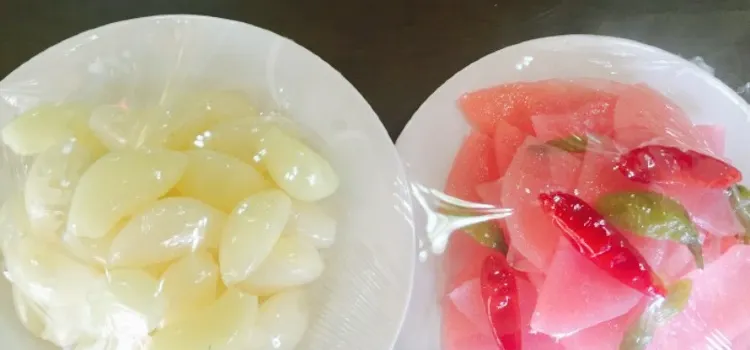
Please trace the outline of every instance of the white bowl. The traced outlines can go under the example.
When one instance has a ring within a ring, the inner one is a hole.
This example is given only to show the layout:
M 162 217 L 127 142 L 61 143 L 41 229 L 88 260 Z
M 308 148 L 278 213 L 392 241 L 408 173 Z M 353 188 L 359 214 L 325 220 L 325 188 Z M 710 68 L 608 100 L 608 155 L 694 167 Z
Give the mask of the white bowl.
M 609 37 L 582 35 L 571 35 L 536 39 L 505 48 L 488 55 L 471 64 L 453 76 L 433 93 L 415 113 L 398 139 L 397 148 L 406 166 L 409 179 L 429 187 L 442 189 L 454 156 L 469 128 L 457 106 L 457 99 L 463 93 L 504 83 L 555 78 L 602 78 L 625 82 L 644 82 L 663 93 L 685 110 L 694 122 L 720 124 L 726 127 L 726 156 L 745 173 L 750 172 L 750 159 L 746 140 L 750 132 L 750 109 L 744 100 L 712 75 L 686 60 L 660 49 L 629 40 Z M 438 258 L 432 257 L 417 266 L 416 278 L 413 302 L 396 349 L 420 350 L 439 349 L 439 314 L 435 284 Z M 415 223 L 419 240 L 424 238 L 424 219 L 419 210 L 415 210 Z
M 402 167 L 394 147 L 378 117 L 357 90 L 333 68 L 308 50 L 279 35 L 247 24 L 216 18 L 180 15 L 134 19 L 101 27 L 66 40 L 36 56 L 0 82 L 0 124 L 5 124 L 14 116 L 42 101 L 59 101 L 69 97 L 104 102 L 126 97 L 133 103 L 157 102 L 191 89 L 231 88 L 244 90 L 256 97 L 262 108 L 280 109 L 325 142 L 320 146 L 338 171 L 342 181 L 336 205 L 339 210 L 339 240 L 326 254 L 327 270 L 312 290 L 315 315 L 301 349 L 364 349 L 382 350 L 391 348 L 401 327 L 411 291 L 415 258 L 415 242 L 411 223 L 410 200 Z M 33 350 L 52 348 L 31 338 L 16 321 L 7 283 L 0 280 L 0 348 Z M 13 189 L 6 185 L 0 193 L 4 197 Z M 7 172 L 9 162 L 5 161 L 2 168 Z

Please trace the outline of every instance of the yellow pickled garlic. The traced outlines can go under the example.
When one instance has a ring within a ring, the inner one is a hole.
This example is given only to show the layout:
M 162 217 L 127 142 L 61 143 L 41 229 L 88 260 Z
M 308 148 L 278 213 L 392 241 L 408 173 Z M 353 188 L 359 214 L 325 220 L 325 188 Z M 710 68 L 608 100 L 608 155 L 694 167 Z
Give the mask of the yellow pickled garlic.
M 229 213 L 242 199 L 267 188 L 271 185 L 259 172 L 250 165 L 234 157 L 209 150 L 193 150 L 185 152 L 189 160 L 185 174 L 176 186 L 177 190 L 184 195 L 201 200 L 214 207 Z
M 167 193 L 181 178 L 187 165 L 187 158 L 179 152 L 162 150 L 154 151 L 137 151 L 130 150 L 109 153 L 95 162 L 82 176 L 72 198 L 67 225 L 67 233 L 82 237 L 97 238 L 104 236 L 125 216 L 131 215 L 152 201 Z
M 33 233 L 51 240 L 58 239 L 60 234 L 64 227 L 74 190 L 84 172 L 96 159 L 97 155 L 79 140 L 72 138 L 49 148 L 38 155 L 29 172 L 25 185 L 25 204 Z
M 296 236 L 285 236 L 280 238 L 268 257 L 263 261 L 257 269 L 237 286 L 250 293 L 261 296 L 270 295 L 288 288 L 300 286 L 311 282 L 320 277 L 324 268 L 323 260 L 314 245 L 304 238 Z
M 11 195 L 2 206 L 0 209 L 0 248 L 4 248 L 5 243 L 10 239 L 14 237 L 18 237 L 30 233 L 30 223 L 25 209 L 23 193 L 18 192 Z
M 162 147 L 174 124 L 174 118 L 170 111 L 164 108 L 158 107 L 142 110 L 133 110 L 123 106 L 115 105 L 97 107 L 92 113 L 89 124 L 97 138 L 108 148 L 113 151 L 127 149 L 157 149 Z
M 152 338 L 151 350 L 237 350 L 246 349 L 249 344 L 252 333 L 252 328 L 256 321 L 258 309 L 258 298 L 230 288 L 221 297 L 206 308 L 155 333 Z
M 93 135 L 87 124 L 91 111 L 83 105 L 72 103 L 70 104 L 53 105 L 47 104 L 36 107 L 22 114 L 11 121 L 2 131 L 3 142 L 19 155 L 33 155 L 43 152 L 48 148 L 71 137 L 79 138 L 95 151 L 99 151 L 102 146 Z
M 292 214 L 285 229 L 285 234 L 295 234 L 308 239 L 315 247 L 320 249 L 329 247 L 334 243 L 335 239 L 337 223 L 335 219 L 329 215 L 317 204 L 295 200 L 292 203 Z
M 310 316 L 307 298 L 301 290 L 290 290 L 272 296 L 262 304 L 259 310 L 255 329 L 252 336 L 250 350 L 293 350 L 298 345 L 307 329 Z
M 204 308 L 214 302 L 217 296 L 217 291 L 219 268 L 209 252 L 199 252 L 187 256 L 177 261 L 168 268 L 161 277 L 163 284 L 163 291 L 167 301 L 167 310 L 164 324 L 169 325 Z
M 73 345 L 81 335 L 86 332 L 91 321 L 89 310 L 90 306 L 88 297 L 96 288 L 100 274 L 93 269 L 65 255 L 59 246 L 46 243 L 32 236 L 27 235 L 22 237 L 13 237 L 6 245 L 4 250 L 7 275 L 15 288 L 44 312 L 46 326 L 42 338 L 64 348 Z M 73 319 L 70 315 L 79 315 Z
M 167 138 L 166 144 L 169 149 L 184 150 L 191 148 L 193 143 L 207 130 L 216 124 L 238 118 L 257 115 L 257 111 L 246 96 L 236 91 L 216 91 L 212 92 L 190 95 L 173 108 L 173 113 L 179 121 L 178 125 Z
M 218 124 L 199 135 L 193 143 L 192 148 L 213 150 L 233 156 L 262 170 L 263 168 L 261 162 L 264 153 L 262 152 L 260 143 L 262 134 L 268 129 L 269 124 L 263 122 L 261 118 L 253 116 L 228 121 Z
M 116 235 L 111 245 L 109 262 L 115 266 L 121 266 L 142 267 L 154 264 L 170 261 L 205 247 L 217 247 L 221 233 L 227 215 L 220 211 L 196 199 L 184 197 L 168 197 L 149 204 L 144 210 L 136 214 L 132 218 Z
M 339 180 L 331 165 L 320 155 L 298 140 L 287 135 L 276 127 L 271 127 L 263 136 L 261 144 L 266 153 L 263 158 L 263 162 L 267 169 L 270 176 L 278 186 L 294 198 L 305 201 L 315 201 L 330 196 L 338 188 Z
M 239 203 L 227 220 L 219 248 L 219 257 L 222 279 L 227 286 L 233 285 L 243 280 L 255 270 L 271 252 L 287 222 L 291 211 L 291 200 L 284 192 L 274 189 L 270 189 L 248 197 Z
M 17 316 L 24 327 L 36 337 L 42 338 L 46 328 L 46 320 L 40 307 L 26 297 L 17 287 L 13 287 L 12 289 L 15 312 Z
M 120 323 L 114 328 L 123 328 L 138 329 L 132 334 L 141 335 L 146 335 L 159 326 L 163 321 L 166 309 L 166 300 L 163 293 L 161 282 L 143 270 L 133 269 L 115 269 L 107 272 L 106 279 L 109 291 L 114 297 L 115 304 L 106 313 L 110 322 Z

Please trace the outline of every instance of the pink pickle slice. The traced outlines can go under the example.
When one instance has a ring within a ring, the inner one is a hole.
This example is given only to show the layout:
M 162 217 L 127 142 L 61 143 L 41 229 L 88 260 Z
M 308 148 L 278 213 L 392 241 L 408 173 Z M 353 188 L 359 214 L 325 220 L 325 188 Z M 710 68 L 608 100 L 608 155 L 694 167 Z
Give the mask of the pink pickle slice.
M 750 246 L 742 245 L 734 245 L 721 258 L 706 266 L 705 270 L 695 270 L 687 276 L 693 281 L 692 293 L 686 309 L 678 315 L 667 325 L 659 329 L 656 333 L 650 349 L 722 349 L 730 347 L 717 347 L 716 344 L 726 344 L 746 332 L 750 330 L 750 318 L 748 314 L 750 303 L 747 293 L 750 288 L 750 279 L 746 278 L 750 267 Z
M 537 139 L 538 138 L 543 141 L 565 138 L 574 135 L 584 136 L 589 134 L 605 136 L 612 136 L 613 132 L 613 115 L 615 102 L 610 100 L 602 100 L 589 103 L 584 105 L 579 109 L 564 115 L 559 115 L 541 114 L 532 116 L 532 120 Z
M 514 156 L 528 135 L 512 125 L 501 119 L 496 121 L 496 126 L 495 133 L 493 137 L 494 143 L 494 150 L 498 174 L 502 177 L 506 172 Z
M 668 98 L 644 84 L 637 84 L 621 91 L 614 113 L 614 120 L 615 140 L 628 148 L 633 148 L 655 139 L 662 138 L 681 139 L 686 138 L 693 139 L 697 138 L 692 124 L 683 111 L 671 102 Z
M 462 96 L 458 102 L 468 121 L 477 129 L 484 133 L 491 134 L 495 132 L 497 120 L 504 120 L 528 135 L 534 135 L 531 117 L 535 115 L 563 115 L 577 110 L 589 103 L 600 101 L 614 101 L 616 95 L 588 87 L 573 81 L 561 80 L 544 80 L 535 82 L 524 82 L 505 84 L 468 93 Z
M 641 293 L 628 287 L 612 277 L 589 261 L 573 248 L 567 241 L 561 240 L 551 265 L 547 271 L 547 277 L 541 291 L 531 323 L 532 330 L 556 337 L 568 336 L 574 333 L 625 314 L 635 306 L 642 297 Z
M 502 202 L 505 207 L 514 209 L 513 214 L 506 221 L 512 246 L 534 266 L 543 270 L 549 263 L 556 248 L 560 233 L 559 229 L 554 226 L 550 217 L 542 212 L 538 202 L 538 193 L 555 190 L 572 191 L 572 181 L 576 176 L 580 163 L 578 159 L 566 152 L 545 145 L 534 138 L 529 137 L 519 149 L 503 179 L 503 195 Z
M 442 263 L 445 279 L 447 291 L 450 291 L 465 282 L 472 279 L 479 278 L 482 264 L 485 258 L 494 252 L 491 248 L 483 246 L 466 233 L 459 231 L 451 235 Z
M 442 323 L 442 329 L 443 349 L 448 350 L 504 350 L 498 348 L 492 335 L 483 333 L 478 330 L 474 322 L 470 321 L 456 306 L 450 298 L 447 297 L 442 300 L 442 310 L 443 314 Z
M 618 148 L 608 140 L 603 140 L 603 144 L 590 146 L 589 150 L 584 154 L 581 167 L 580 174 L 576 187 L 576 192 L 578 196 L 589 203 L 594 203 L 601 195 L 612 192 L 641 190 L 645 188 L 644 186 L 628 179 L 615 169 L 616 161 L 619 154 Z
M 743 231 L 743 227 L 738 220 L 723 190 L 719 189 L 709 189 L 686 187 L 681 184 L 664 184 L 666 185 L 653 186 L 655 190 L 675 199 L 683 205 L 690 215 L 694 223 L 699 227 L 713 235 L 722 236 L 733 236 Z
M 481 290 L 480 280 L 477 278 L 466 281 L 457 287 L 457 288 L 450 292 L 448 296 L 455 306 L 457 310 L 463 314 L 474 326 L 476 331 L 484 335 L 492 336 L 492 330 L 482 297 Z
M 719 156 L 723 155 L 725 151 L 725 128 L 720 125 L 696 125 L 695 128 L 697 132 L 702 138 L 706 143 L 709 149 L 715 154 Z
M 446 181 L 445 192 L 449 195 L 462 199 L 475 202 L 481 200 L 475 190 L 477 185 L 490 181 L 497 180 L 499 176 L 496 165 L 493 141 L 489 136 L 473 131 L 465 139 L 455 158 L 450 172 Z

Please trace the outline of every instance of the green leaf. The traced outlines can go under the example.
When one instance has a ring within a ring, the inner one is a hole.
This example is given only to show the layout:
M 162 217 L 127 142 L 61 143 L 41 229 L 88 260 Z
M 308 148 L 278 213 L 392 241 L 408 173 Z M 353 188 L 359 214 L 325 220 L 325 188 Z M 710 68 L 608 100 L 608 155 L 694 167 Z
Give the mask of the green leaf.
M 568 152 L 573 153 L 581 153 L 585 152 L 588 142 L 588 138 L 584 136 L 572 135 L 571 136 L 564 138 L 557 139 L 548 141 L 547 144 Z
M 503 232 L 493 221 L 485 221 L 462 228 L 461 230 L 469 235 L 482 245 L 507 254 L 508 249 Z M 445 215 L 464 217 L 483 215 L 472 209 L 446 205 L 438 210 Z
M 656 298 L 650 302 L 637 321 L 630 325 L 626 332 L 620 345 L 619 350 L 645 350 L 652 339 L 658 327 L 667 325 L 673 318 L 684 310 L 688 303 L 692 290 L 692 281 L 688 279 L 683 279 L 670 286 L 666 298 Z
M 666 196 L 651 191 L 626 191 L 606 194 L 598 199 L 596 203 L 597 210 L 614 225 L 623 230 L 642 236 L 660 240 L 672 240 L 686 245 L 694 256 L 696 263 L 699 268 L 703 267 L 702 247 L 698 231 L 692 222 L 686 210 L 680 203 Z
M 740 238 L 744 244 L 750 244 L 750 190 L 742 185 L 735 185 L 728 190 L 729 194 L 730 202 L 734 210 L 737 217 L 745 230 L 744 234 L 742 234 Z

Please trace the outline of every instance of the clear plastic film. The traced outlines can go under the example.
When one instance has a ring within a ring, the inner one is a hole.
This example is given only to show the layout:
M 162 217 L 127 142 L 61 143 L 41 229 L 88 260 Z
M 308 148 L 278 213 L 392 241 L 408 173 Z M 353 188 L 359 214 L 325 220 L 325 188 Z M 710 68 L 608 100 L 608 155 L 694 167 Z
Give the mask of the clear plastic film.
M 414 248 L 408 195 L 400 163 L 390 140 L 370 107 L 336 71 L 308 51 L 282 37 L 245 24 L 202 17 L 178 16 L 141 19 L 100 28 L 63 42 L 31 60 L 0 83 L 0 116 L 3 120 L 3 205 L 0 214 L 0 239 L 5 278 L 0 283 L 0 349 L 150 350 L 385 349 L 394 342 L 409 295 Z
M 715 79 L 702 60 L 687 61 L 664 51 L 622 39 L 588 36 L 567 36 L 534 40 L 498 51 L 470 65 L 439 88 L 418 110 L 396 144 L 409 172 L 414 201 L 422 210 L 414 220 L 421 231 L 422 251 L 415 289 L 422 299 L 413 301 L 402 336 L 402 349 L 487 350 L 605 350 L 750 349 L 750 322 L 744 274 L 750 266 L 748 239 L 750 192 L 744 185 L 750 164 L 745 156 L 750 109 L 738 95 Z

